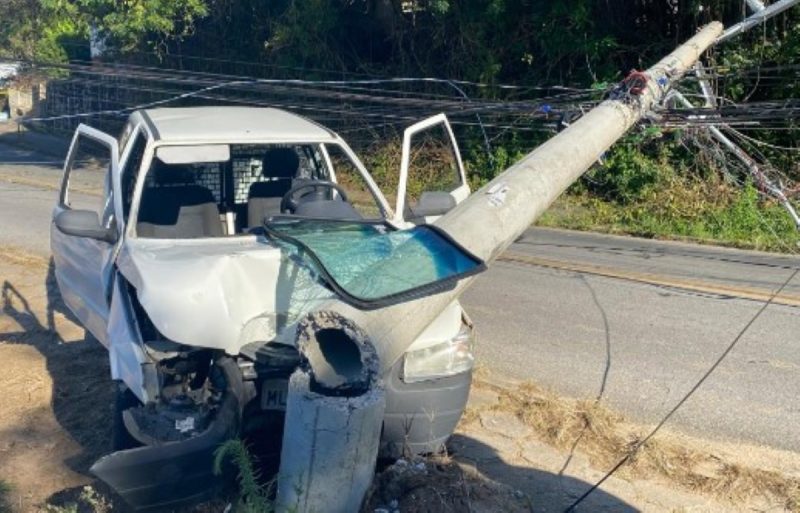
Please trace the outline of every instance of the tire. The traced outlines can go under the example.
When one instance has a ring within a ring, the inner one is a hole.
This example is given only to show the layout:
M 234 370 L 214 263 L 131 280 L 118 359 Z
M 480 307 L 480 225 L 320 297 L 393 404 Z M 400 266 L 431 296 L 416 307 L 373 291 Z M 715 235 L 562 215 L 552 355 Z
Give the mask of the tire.
M 136 396 L 122 383 L 118 383 L 113 406 L 112 417 L 112 424 L 111 443 L 113 452 L 140 447 L 142 444 L 132 437 L 125 426 L 122 416 L 123 411 L 132 407 L 140 406 L 141 404 Z

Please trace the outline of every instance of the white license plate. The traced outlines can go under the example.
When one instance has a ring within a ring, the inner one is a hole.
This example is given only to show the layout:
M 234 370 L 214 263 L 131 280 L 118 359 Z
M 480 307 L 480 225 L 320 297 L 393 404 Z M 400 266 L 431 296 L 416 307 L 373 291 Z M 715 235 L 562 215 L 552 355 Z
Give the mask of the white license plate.
M 285 411 L 286 407 L 286 401 L 288 389 L 288 380 L 273 379 L 263 381 L 262 389 L 261 406 L 263 410 L 270 410 Z

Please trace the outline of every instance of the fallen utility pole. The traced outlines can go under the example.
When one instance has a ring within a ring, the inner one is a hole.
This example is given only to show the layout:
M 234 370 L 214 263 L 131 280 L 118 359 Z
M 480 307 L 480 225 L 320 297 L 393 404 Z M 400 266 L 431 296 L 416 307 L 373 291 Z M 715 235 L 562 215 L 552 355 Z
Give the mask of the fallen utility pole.
M 278 494 L 279 510 L 306 513 L 322 508 L 333 513 L 350 511 L 362 498 L 371 473 L 382 414 L 382 384 L 377 381 L 349 396 L 338 393 L 341 387 L 363 382 L 364 369 L 373 369 L 368 374 L 379 377 L 396 362 L 426 327 L 473 282 L 474 276 L 461 279 L 452 289 L 374 310 L 362 310 L 340 299 L 323 300 L 310 308 L 308 329 L 300 346 L 304 361 L 303 370 L 293 375 L 287 406 Z M 533 151 L 439 219 L 435 225 L 482 261 L 491 262 L 502 252 L 549 207 L 551 203 L 596 162 L 602 155 L 655 105 L 663 100 L 674 82 L 684 76 L 723 30 L 722 24 L 714 22 L 647 71 L 633 73 L 614 90 L 609 98 L 566 129 Z M 332 475 L 338 467 L 353 479 L 353 493 L 343 497 L 342 480 Z M 350 347 L 351 351 L 331 351 L 329 345 L 334 332 L 337 346 Z M 400 267 L 415 265 L 401 260 L 392 263 Z M 342 440 L 330 439 L 331 431 Z M 323 318 L 325 328 L 316 329 Z M 414 273 L 415 269 L 409 268 L 402 271 Z M 320 457 L 325 464 L 316 465 Z M 354 447 L 347 444 L 357 439 Z
M 715 42 L 724 27 L 715 21 L 644 73 L 638 73 L 637 81 L 625 81 L 613 92 L 612 96 L 502 173 L 438 220 L 435 225 L 480 259 L 489 262 L 501 253 L 549 207 L 551 203 L 596 162 L 602 155 L 655 105 L 664 99 L 672 84 L 687 73 L 706 49 Z M 465 278 L 454 289 L 413 301 L 398 304 L 375 311 L 362 311 L 341 301 L 325 304 L 320 309 L 337 311 L 357 324 L 369 335 L 379 354 L 382 370 L 392 366 L 403 354 L 413 341 L 434 318 L 462 293 L 474 278 Z

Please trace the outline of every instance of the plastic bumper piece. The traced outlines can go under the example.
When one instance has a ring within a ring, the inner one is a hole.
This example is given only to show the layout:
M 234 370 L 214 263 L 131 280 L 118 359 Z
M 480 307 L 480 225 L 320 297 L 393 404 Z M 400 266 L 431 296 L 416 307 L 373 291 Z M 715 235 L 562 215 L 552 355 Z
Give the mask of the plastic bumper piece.
M 214 452 L 223 442 L 237 436 L 241 417 L 242 399 L 242 384 L 240 371 L 234 361 L 226 358 L 215 363 L 222 371 L 227 383 L 226 391 L 214 421 L 202 434 L 185 441 L 165 443 L 159 446 L 150 446 L 115 452 L 99 459 L 91 468 L 91 472 L 117 492 L 130 506 L 139 511 L 168 509 L 174 506 L 205 500 L 219 490 L 225 480 L 213 474 Z

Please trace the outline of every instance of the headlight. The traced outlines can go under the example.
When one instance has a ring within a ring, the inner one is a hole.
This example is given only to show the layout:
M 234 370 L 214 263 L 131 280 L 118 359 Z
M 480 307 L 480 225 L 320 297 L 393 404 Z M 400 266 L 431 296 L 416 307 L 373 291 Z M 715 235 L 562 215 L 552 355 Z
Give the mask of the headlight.
M 405 354 L 403 373 L 403 381 L 410 383 L 456 375 L 471 370 L 474 364 L 474 357 L 472 353 L 474 340 L 472 328 L 463 324 L 458 334 L 450 340 L 420 349 L 410 351 Z

